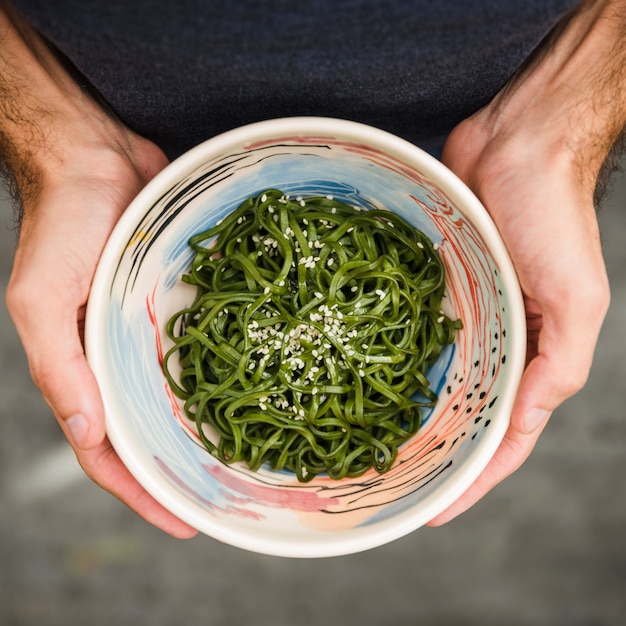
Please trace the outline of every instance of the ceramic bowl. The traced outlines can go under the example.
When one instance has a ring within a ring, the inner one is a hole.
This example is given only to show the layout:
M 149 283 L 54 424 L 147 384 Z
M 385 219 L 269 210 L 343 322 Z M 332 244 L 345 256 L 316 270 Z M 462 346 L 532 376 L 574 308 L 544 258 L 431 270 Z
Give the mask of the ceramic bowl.
M 260 553 L 294 557 L 328 557 L 370 549 L 414 531 L 452 504 L 473 482 L 491 459 L 505 433 L 524 364 L 526 336 L 524 311 L 519 284 L 503 242 L 483 206 L 465 185 L 438 161 L 415 146 L 385 132 L 353 122 L 320 118 L 287 118 L 249 125 L 213 138 L 183 155 L 152 180 L 130 205 L 110 237 L 95 276 L 86 319 L 86 352 L 102 392 L 109 438 L 124 463 L 143 486 L 168 509 L 200 531 L 229 544 Z M 216 223 L 248 197 L 273 187 L 292 195 L 328 195 L 364 208 L 382 206 L 401 215 L 437 243 L 447 271 L 445 313 L 462 320 L 463 329 L 427 374 L 440 401 L 425 414 L 422 429 L 401 447 L 395 466 L 383 476 L 372 470 L 358 478 L 337 480 L 322 476 L 300 484 L 292 473 L 263 468 L 255 474 L 239 464 L 225 465 L 207 452 L 166 381 L 160 359 L 170 343 L 164 330 L 167 319 L 191 301 L 194 293 L 179 280 L 191 262 L 188 237 Z

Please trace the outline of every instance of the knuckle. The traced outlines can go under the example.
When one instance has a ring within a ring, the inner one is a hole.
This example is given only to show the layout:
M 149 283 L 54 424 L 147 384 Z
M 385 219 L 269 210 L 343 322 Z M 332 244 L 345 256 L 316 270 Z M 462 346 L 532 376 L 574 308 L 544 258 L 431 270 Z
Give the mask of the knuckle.
M 559 383 L 560 393 L 563 398 L 570 398 L 579 392 L 586 385 L 589 375 L 591 364 L 590 362 L 588 363 L 582 363 L 575 367 L 570 368 L 569 371 L 563 373 L 560 379 L 560 385 Z
M 12 277 L 7 288 L 5 295 L 5 300 L 7 309 L 14 320 L 18 316 L 24 311 L 28 310 L 34 297 L 35 290 L 30 287 L 21 281 Z

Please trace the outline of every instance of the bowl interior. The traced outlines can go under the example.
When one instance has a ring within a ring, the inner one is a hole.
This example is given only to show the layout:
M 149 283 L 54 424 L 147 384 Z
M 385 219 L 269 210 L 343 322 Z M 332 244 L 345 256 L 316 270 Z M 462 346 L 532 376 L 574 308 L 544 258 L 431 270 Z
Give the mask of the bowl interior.
M 103 393 L 110 439 L 128 468 L 159 501 L 201 531 L 239 547 L 282 556 L 332 556 L 370 548 L 412 531 L 452 503 L 477 477 L 503 437 L 523 365 L 525 333 L 521 295 L 506 251 L 482 207 L 466 188 L 440 164 L 416 148 L 381 131 L 346 122 L 312 118 L 260 123 L 210 140 L 173 163 L 142 192 L 126 212 L 107 245 L 94 282 L 87 318 L 87 353 Z M 301 485 L 291 473 L 264 469 L 254 474 L 241 465 L 225 466 L 205 450 L 166 381 L 160 362 L 170 343 L 163 329 L 168 318 L 193 299 L 193 290 L 179 281 L 192 259 L 186 243 L 190 236 L 216 223 L 247 198 L 273 187 L 293 196 L 327 195 L 362 208 L 384 208 L 398 213 L 437 243 L 447 271 L 445 312 L 462 320 L 463 328 L 428 374 L 439 401 L 418 433 L 401 448 L 395 467 L 383 476 L 372 471 L 358 478 L 336 481 L 322 477 Z

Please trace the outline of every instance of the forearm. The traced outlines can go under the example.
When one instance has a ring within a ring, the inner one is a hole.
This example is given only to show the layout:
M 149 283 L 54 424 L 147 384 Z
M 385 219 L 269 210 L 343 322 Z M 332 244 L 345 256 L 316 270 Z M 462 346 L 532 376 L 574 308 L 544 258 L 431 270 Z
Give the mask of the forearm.
M 554 153 L 554 158 L 570 160 L 567 166 L 577 173 L 581 186 L 586 190 L 593 189 L 601 166 L 626 124 L 626 0 L 585 0 L 561 23 L 479 117 L 484 132 L 491 137 L 499 136 L 506 140 L 519 133 L 519 146 L 526 145 L 534 149 L 539 142 Z
M 103 147 L 123 151 L 129 140 L 127 130 L 95 100 L 90 90 L 79 83 L 42 38 L 12 9 L 9 3 L 2 0 L 0 4 L 0 156 L 12 172 L 23 199 L 27 205 L 39 194 L 41 187 L 60 175 L 65 175 L 81 161 L 81 156 Z

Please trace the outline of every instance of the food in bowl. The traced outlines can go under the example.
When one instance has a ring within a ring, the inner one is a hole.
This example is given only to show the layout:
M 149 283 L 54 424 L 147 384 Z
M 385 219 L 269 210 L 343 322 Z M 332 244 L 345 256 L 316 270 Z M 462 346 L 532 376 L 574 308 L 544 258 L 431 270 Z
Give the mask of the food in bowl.
M 445 270 L 434 243 L 425 235 L 397 215 L 378 207 L 365 210 L 335 200 L 333 196 L 292 198 L 272 188 L 250 198 L 213 227 L 189 239 L 195 256 L 183 280 L 197 289 L 195 300 L 168 320 L 167 332 L 174 345 L 164 356 L 164 367 L 174 393 L 184 401 L 185 414 L 194 421 L 201 441 L 214 456 L 227 463 L 243 461 L 254 472 L 267 462 L 272 470 L 290 469 L 304 483 L 323 473 L 334 479 L 362 476 L 369 468 L 384 474 L 397 458 L 398 449 L 421 425 L 423 408 L 435 406 L 437 395 L 430 387 L 426 374 L 445 346 L 452 343 L 459 324 L 448 317 L 441 308 L 445 285 Z M 181 366 L 178 376 L 171 375 L 167 362 L 177 357 Z

